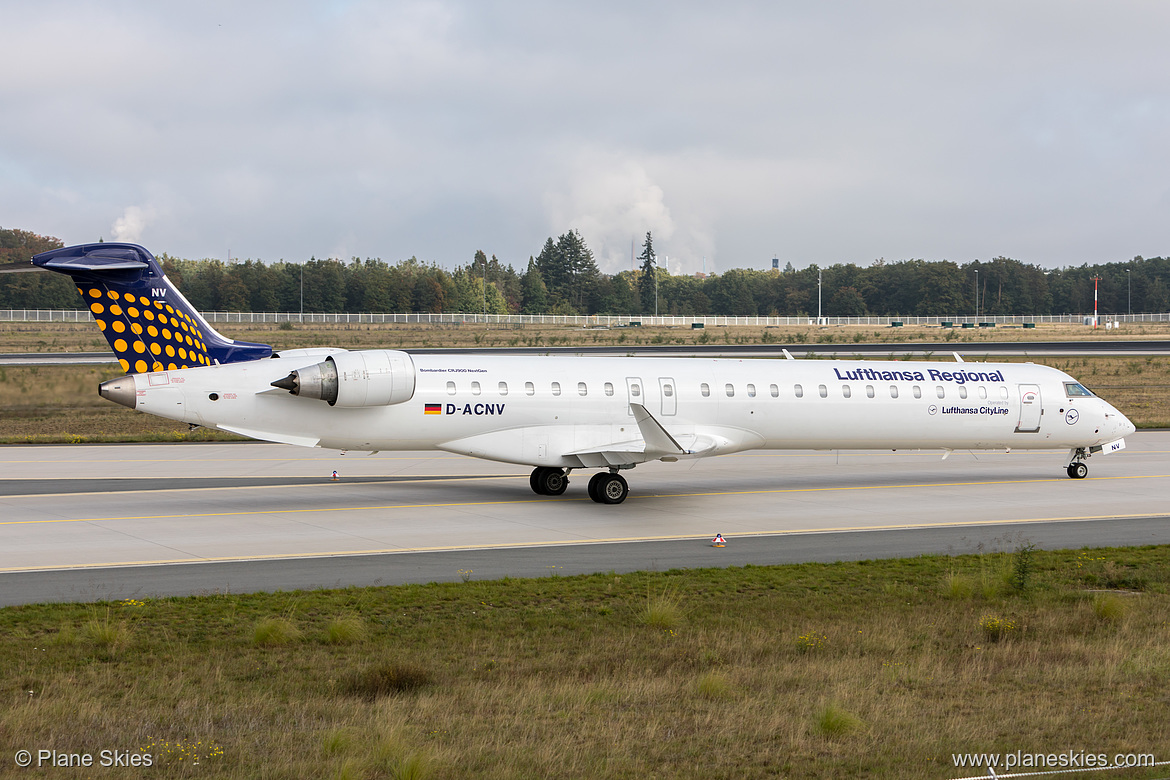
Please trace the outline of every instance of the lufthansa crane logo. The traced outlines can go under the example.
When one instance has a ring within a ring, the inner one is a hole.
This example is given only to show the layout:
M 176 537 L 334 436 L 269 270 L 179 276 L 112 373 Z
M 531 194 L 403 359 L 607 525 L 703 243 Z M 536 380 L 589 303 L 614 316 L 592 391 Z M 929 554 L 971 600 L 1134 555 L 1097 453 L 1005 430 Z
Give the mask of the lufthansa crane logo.
M 1069 409 L 1065 416 L 1065 420 L 1067 424 L 1072 425 L 1076 423 L 1079 419 L 1079 412 L 1075 409 Z

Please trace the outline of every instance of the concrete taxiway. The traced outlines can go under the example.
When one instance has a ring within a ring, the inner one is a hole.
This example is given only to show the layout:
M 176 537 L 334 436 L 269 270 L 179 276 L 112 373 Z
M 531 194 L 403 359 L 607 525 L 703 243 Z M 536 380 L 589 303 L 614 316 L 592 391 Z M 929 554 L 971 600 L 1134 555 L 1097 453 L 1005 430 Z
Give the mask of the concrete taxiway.
M 472 573 L 475 578 L 867 558 L 1012 547 L 1024 539 L 1045 548 L 1170 543 L 1170 432 L 1139 432 L 1120 454 L 1092 457 L 1088 480 L 1067 479 L 1065 452 L 955 453 L 944 462 L 938 452 L 752 452 L 689 463 L 646 464 L 627 474 L 632 494 L 622 506 L 599 506 L 585 497 L 588 472 L 576 472 L 564 497 L 537 497 L 528 488 L 528 469 L 436 453 L 347 454 L 270 444 L 27 446 L 0 448 L 0 604 L 449 580 Z M 709 546 L 715 532 L 728 537 L 727 549 Z

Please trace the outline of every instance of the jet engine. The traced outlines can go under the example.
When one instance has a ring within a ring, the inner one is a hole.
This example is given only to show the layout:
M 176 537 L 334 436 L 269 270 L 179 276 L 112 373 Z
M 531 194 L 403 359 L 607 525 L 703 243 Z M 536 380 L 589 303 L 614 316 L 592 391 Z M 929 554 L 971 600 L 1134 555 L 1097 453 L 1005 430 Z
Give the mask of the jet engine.
M 390 350 L 372 350 L 331 354 L 322 362 L 292 372 L 285 378 L 272 382 L 272 386 L 288 390 L 292 395 L 327 401 L 331 406 L 350 407 L 384 406 L 401 403 L 411 399 L 415 389 L 415 367 L 408 353 Z

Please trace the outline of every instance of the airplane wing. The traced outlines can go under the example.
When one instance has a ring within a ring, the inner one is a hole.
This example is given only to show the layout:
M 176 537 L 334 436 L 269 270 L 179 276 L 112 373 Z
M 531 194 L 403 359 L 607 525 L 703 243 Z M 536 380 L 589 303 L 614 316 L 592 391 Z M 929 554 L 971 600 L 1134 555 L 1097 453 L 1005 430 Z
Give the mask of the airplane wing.
M 640 463 L 659 459 L 670 462 L 686 456 L 699 457 L 717 446 L 717 442 L 709 436 L 693 435 L 681 437 L 684 444 L 673 435 L 641 404 L 631 402 L 630 406 L 641 434 L 641 440 L 611 443 L 601 447 L 595 447 L 564 453 L 570 457 L 575 457 L 581 461 L 583 466 L 591 468 Z

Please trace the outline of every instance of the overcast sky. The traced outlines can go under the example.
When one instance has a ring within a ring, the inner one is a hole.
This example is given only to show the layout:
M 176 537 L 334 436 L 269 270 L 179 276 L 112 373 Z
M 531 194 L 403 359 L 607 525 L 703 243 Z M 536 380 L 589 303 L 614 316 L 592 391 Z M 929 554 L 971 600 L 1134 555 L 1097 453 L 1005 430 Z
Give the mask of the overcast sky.
M 771 257 L 798 265 L 918 258 L 963 262 L 1003 255 L 1052 267 L 1170 254 L 1170 2 L 1106 2 L 597 2 L 20 2 L 0 0 L 0 226 L 57 236 L 69 243 L 121 239 L 176 256 L 305 260 L 311 255 L 466 263 L 479 248 L 521 269 L 547 238 L 578 228 L 606 272 L 630 267 L 630 244 L 651 231 L 672 272 L 770 266 Z

